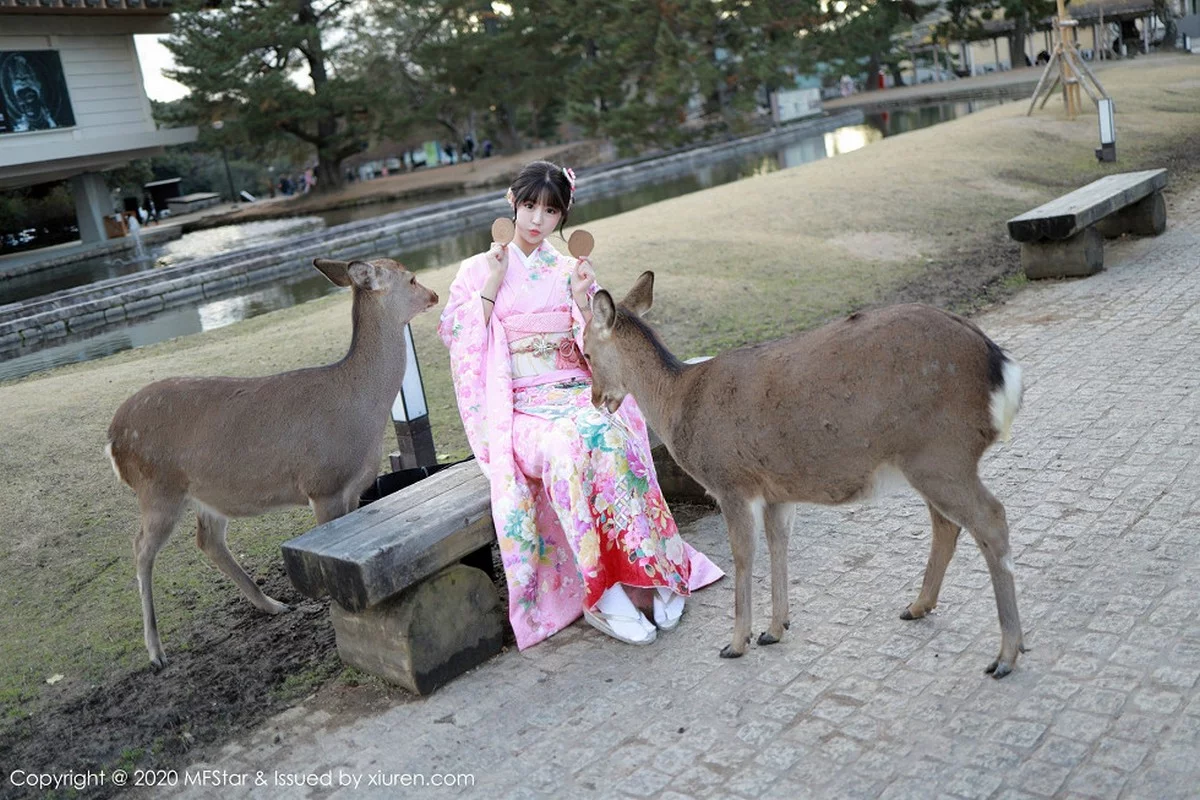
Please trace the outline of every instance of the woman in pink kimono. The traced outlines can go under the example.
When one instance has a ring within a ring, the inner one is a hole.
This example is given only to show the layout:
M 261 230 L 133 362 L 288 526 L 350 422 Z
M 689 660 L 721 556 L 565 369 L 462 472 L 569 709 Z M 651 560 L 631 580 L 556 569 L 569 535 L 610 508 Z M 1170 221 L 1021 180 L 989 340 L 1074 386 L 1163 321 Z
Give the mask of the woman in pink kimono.
M 574 191 L 574 174 L 547 161 L 527 164 L 508 191 L 516 228 L 514 241 L 462 262 L 440 321 L 439 333 L 450 350 L 452 372 L 460 412 L 473 452 L 490 481 L 493 516 L 509 589 L 510 620 L 521 650 L 570 625 L 582 612 L 591 626 L 632 645 L 653 643 L 658 629 L 673 629 L 682 615 L 685 596 L 723 575 L 711 561 L 682 540 L 661 493 L 652 464 L 645 423 L 631 397 L 614 416 L 590 405 L 590 373 L 582 355 L 582 332 L 590 313 L 590 297 L 597 289 L 589 260 L 564 257 L 545 240 L 549 233 L 564 226 Z M 653 625 L 631 601 L 624 587 L 653 588 Z

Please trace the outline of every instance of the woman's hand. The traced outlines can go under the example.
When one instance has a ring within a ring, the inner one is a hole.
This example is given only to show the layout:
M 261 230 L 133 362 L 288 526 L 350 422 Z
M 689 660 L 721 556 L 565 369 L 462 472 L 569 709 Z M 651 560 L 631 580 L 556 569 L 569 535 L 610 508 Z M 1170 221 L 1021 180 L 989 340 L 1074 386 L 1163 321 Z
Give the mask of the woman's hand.
M 505 276 L 508 266 L 508 260 L 506 246 L 495 242 L 494 241 L 486 254 L 486 258 L 489 270 L 489 276 L 495 280 L 497 287 Z
M 590 315 L 589 290 L 595 282 L 595 275 L 590 261 L 586 256 L 577 260 L 571 278 L 571 290 L 574 301 L 581 311 Z

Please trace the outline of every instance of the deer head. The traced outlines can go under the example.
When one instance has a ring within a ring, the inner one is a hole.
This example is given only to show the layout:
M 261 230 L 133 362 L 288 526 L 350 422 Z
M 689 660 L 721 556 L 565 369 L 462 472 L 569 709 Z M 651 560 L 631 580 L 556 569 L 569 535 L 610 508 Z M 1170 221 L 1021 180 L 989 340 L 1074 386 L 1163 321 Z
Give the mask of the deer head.
M 592 404 L 598 408 L 604 406 L 611 413 L 616 413 L 629 390 L 622 379 L 629 372 L 623 363 L 627 353 L 617 346 L 617 340 L 626 328 L 646 329 L 639 318 L 652 306 L 654 272 L 648 271 L 642 274 L 618 306 L 607 291 L 599 290 L 592 299 L 592 317 L 584 331 L 584 356 L 592 372 Z
M 415 275 L 394 259 L 380 258 L 369 261 L 343 261 L 321 258 L 316 258 L 313 264 L 336 286 L 351 287 L 355 294 L 368 293 L 386 306 L 387 312 L 407 320 L 438 303 L 438 294 L 417 283 Z

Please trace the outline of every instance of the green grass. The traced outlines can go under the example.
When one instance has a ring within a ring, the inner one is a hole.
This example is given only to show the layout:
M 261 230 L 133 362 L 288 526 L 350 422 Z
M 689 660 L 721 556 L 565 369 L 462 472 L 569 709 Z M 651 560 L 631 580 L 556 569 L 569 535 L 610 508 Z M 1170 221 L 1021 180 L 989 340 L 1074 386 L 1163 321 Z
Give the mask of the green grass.
M 961 270 L 973 269 L 970 253 L 1000 240 L 1005 220 L 1106 173 L 1150 167 L 1187 149 L 1200 125 L 1200 93 L 1194 90 L 1195 60 L 1179 57 L 1143 59 L 1106 68 L 1100 78 L 1117 101 L 1121 161 L 1115 165 L 1095 162 L 1096 117 L 1063 120 L 1059 100 L 1027 119 L 1024 103 L 1009 103 L 939 126 L 884 140 L 857 152 L 673 199 L 588 225 L 597 242 L 594 258 L 601 282 L 619 298 L 645 268 L 656 271 L 656 303 L 650 317 L 674 352 L 686 358 L 807 329 L 837 314 L 887 298 L 899 287 L 929 275 L 932 267 L 962 260 Z M 122 400 L 153 379 L 182 374 L 263 374 L 336 360 L 345 352 L 350 332 L 348 295 L 342 294 L 219 329 L 0 385 L 0 609 L 0 726 L 26 714 L 67 686 L 98 682 L 147 665 L 130 546 L 138 521 L 133 494 L 115 480 L 103 452 L 107 423 Z M 160 630 L 168 655 L 186 650 L 189 627 L 238 595 L 236 590 L 194 546 L 194 520 L 187 517 L 158 559 L 154 577 Z M 435 334 L 435 311 L 417 318 L 414 327 L 439 454 L 445 459 L 468 452 L 451 391 L 447 353 Z M 299 509 L 231 523 L 230 548 L 253 575 L 279 564 L 279 544 L 311 527 L 311 513 Z M 884 259 L 844 244 L 847 236 L 882 234 L 912 245 L 910 255 Z M 331 665 L 296 675 L 280 691 L 297 698 L 337 673 L 343 682 L 357 680 Z M 423 273 L 421 280 L 445 298 L 456 265 Z M 1008 277 L 979 294 L 979 300 L 1025 285 L 1021 277 Z M 54 688 L 44 682 L 58 672 L 67 677 Z

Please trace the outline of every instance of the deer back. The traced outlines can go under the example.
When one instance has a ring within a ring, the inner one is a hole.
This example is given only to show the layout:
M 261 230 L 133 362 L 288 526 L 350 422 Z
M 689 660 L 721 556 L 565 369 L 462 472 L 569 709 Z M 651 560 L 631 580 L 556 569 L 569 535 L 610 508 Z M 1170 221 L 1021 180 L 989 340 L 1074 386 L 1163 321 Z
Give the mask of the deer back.
M 403 328 L 414 315 L 436 303 L 438 297 L 395 262 L 383 258 L 374 262 L 331 262 L 319 258 L 317 266 L 337 284 L 352 286 L 353 341 L 345 357 L 334 364 L 251 378 L 207 377 L 166 379 L 143 388 L 119 407 L 109 428 L 110 454 L 119 477 L 140 492 L 143 485 L 183 492 L 229 516 L 243 516 L 276 507 L 306 503 L 309 497 L 330 495 L 378 466 L 388 409 L 399 391 L 405 367 Z

